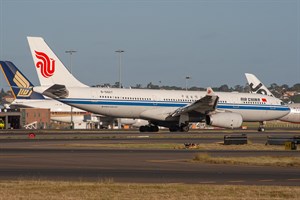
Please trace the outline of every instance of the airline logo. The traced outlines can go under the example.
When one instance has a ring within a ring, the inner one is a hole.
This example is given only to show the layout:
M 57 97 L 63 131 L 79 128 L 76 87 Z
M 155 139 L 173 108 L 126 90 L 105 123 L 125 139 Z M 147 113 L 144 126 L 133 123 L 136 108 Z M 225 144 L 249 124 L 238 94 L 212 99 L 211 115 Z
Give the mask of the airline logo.
M 266 95 L 267 95 L 266 89 L 265 91 L 262 87 L 261 89 L 262 85 L 263 87 L 262 83 L 259 83 L 255 88 L 253 83 L 249 83 L 251 84 L 249 85 L 252 92 L 255 93 Z
M 26 79 L 22 74 L 17 71 L 13 79 L 14 83 L 16 84 L 19 89 L 20 87 L 20 89 L 17 95 L 19 97 L 29 97 L 31 95 L 32 91 L 30 88 L 30 84 L 28 80 L 26 80 Z
M 41 73 L 43 77 L 48 78 L 52 76 L 54 74 L 55 70 L 55 60 L 52 60 L 54 59 L 48 57 L 48 55 L 42 52 L 35 51 L 35 54 L 36 58 L 40 60 L 40 61 L 36 63 L 36 67 L 39 68 L 40 68 Z

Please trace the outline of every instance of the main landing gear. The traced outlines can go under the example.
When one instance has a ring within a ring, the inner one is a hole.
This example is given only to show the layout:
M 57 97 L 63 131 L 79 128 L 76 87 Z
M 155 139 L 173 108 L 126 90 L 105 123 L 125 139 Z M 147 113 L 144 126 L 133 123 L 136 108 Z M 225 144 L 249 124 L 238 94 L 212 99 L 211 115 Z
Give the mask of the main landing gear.
M 154 125 L 148 125 L 144 126 L 141 126 L 139 129 L 140 132 L 158 132 L 159 130 L 158 126 Z
M 181 124 L 181 126 L 173 126 L 169 128 L 170 132 L 188 132 L 189 130 L 189 124 Z
M 170 132 L 188 132 L 190 127 L 188 123 L 183 123 L 179 126 L 180 125 L 176 125 L 169 127 Z M 159 130 L 158 126 L 156 125 L 148 124 L 150 125 L 143 126 L 142 125 L 139 129 L 140 132 L 158 132 Z

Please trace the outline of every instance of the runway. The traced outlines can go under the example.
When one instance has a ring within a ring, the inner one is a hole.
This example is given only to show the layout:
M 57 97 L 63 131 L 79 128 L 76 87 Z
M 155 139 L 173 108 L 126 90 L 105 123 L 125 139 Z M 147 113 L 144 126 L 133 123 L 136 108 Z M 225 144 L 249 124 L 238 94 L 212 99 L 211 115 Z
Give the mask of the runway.
M 207 152 L 213 156 L 260 156 L 264 155 L 281 156 L 291 156 L 300 157 L 300 151 L 262 151 L 258 150 L 246 151 L 220 150 L 200 150 L 178 149 L 133 149 L 87 148 L 68 146 L 71 143 L 91 144 L 106 143 L 121 143 L 123 138 L 111 138 L 93 140 L 89 139 L 76 139 L 72 140 L 64 139 L 41 139 L 33 140 L 22 138 L 18 139 L 0 139 L 0 180 L 21 178 L 61 180 L 86 180 L 90 181 L 101 180 L 111 180 L 115 182 L 156 183 L 190 183 L 215 184 L 260 185 L 275 185 L 300 186 L 300 177 L 299 168 L 295 167 L 272 167 L 233 165 L 205 164 L 191 161 L 196 154 L 200 152 Z M 152 140 L 148 138 L 141 138 L 141 140 L 135 139 L 128 140 L 131 143 L 151 143 L 161 141 L 157 138 Z M 208 142 L 216 138 L 197 138 L 197 142 Z M 187 140 L 183 137 L 174 139 L 172 142 L 181 143 Z M 166 137 L 162 141 L 167 142 Z M 254 137 L 261 137 L 259 134 Z M 123 141 L 128 142 L 126 138 Z M 126 133 L 131 135 L 134 133 Z M 12 133 L 9 137 L 13 137 Z

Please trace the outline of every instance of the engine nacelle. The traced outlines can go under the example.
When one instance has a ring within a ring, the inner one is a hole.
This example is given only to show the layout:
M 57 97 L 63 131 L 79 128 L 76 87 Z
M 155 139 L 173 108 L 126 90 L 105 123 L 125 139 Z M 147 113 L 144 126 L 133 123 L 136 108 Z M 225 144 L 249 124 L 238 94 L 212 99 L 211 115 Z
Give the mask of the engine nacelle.
M 239 128 L 242 124 L 243 120 L 241 115 L 236 113 L 215 113 L 217 114 L 207 115 L 206 118 L 206 124 L 209 125 L 225 128 Z

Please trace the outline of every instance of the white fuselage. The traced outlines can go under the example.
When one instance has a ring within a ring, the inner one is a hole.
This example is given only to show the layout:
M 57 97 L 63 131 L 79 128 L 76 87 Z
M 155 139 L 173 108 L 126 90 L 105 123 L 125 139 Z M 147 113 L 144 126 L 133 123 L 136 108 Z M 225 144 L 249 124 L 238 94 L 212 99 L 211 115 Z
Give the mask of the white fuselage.
M 68 97 L 59 99 L 58 100 L 69 105 L 88 111 L 99 114 L 116 117 L 129 118 L 139 118 L 149 120 L 144 113 L 154 113 L 153 115 L 159 113 L 164 116 L 163 114 L 170 114 L 180 107 L 185 106 L 205 96 L 207 92 L 201 91 L 185 91 L 163 90 L 139 89 L 98 88 L 75 87 L 77 88 L 68 87 Z M 241 114 L 243 121 L 263 121 L 277 119 L 284 116 L 290 112 L 289 108 L 276 98 L 258 94 L 240 93 L 215 92 L 219 99 L 216 109 L 222 111 L 222 110 Z M 152 118 L 156 120 L 156 115 Z M 39 88 L 36 88 L 38 93 Z
M 287 105 L 290 109 L 290 113 L 285 116 L 280 118 L 279 120 L 287 122 L 296 123 L 300 123 L 300 103 L 295 103 L 291 104 L 287 104 Z

